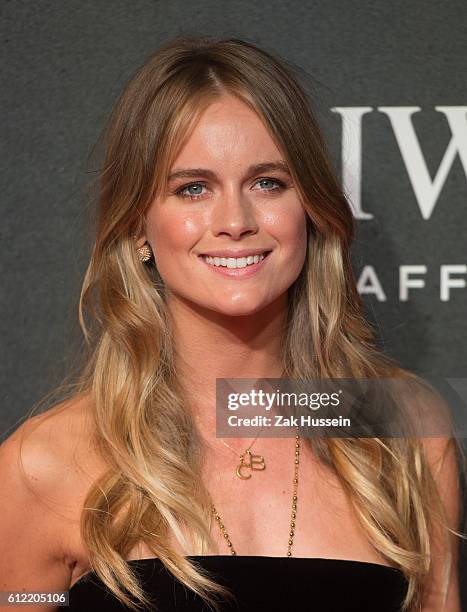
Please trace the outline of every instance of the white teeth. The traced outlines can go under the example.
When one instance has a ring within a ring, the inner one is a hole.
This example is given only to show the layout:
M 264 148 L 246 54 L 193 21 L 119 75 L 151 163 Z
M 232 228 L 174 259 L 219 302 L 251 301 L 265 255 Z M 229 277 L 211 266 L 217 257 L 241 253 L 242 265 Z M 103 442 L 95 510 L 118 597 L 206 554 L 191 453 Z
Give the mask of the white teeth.
M 262 254 L 260 255 L 253 255 L 245 257 L 237 258 L 231 258 L 204 256 L 203 257 L 206 262 L 211 265 L 225 267 L 232 269 L 239 268 L 244 268 L 249 265 L 256 264 L 263 260 L 266 255 Z

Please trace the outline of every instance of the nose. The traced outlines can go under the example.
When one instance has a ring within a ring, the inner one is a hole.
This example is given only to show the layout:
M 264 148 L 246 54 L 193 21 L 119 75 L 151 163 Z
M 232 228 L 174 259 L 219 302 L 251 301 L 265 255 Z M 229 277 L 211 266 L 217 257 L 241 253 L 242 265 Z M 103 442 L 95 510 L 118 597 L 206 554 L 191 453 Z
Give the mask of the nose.
M 211 221 L 211 231 L 216 236 L 227 235 L 236 241 L 245 235 L 258 233 L 258 224 L 254 209 L 247 197 L 238 190 L 233 188 L 224 194 L 217 203 L 213 211 Z

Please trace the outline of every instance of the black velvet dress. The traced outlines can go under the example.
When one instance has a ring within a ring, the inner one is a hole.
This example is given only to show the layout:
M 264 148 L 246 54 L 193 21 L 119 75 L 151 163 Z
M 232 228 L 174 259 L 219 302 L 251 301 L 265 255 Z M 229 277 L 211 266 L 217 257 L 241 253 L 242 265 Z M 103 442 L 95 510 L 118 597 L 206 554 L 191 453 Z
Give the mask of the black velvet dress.
M 212 578 L 229 588 L 236 598 L 234 602 L 224 600 L 220 602 L 220 611 L 259 611 L 354 612 L 399 612 L 408 586 L 407 580 L 400 570 L 379 564 L 349 560 L 318 558 L 212 555 L 188 557 L 210 572 Z M 162 612 L 177 611 L 206 612 L 210 609 L 201 599 L 170 574 L 158 559 L 141 559 L 128 562 L 140 578 L 145 591 L 155 602 L 153 609 Z M 88 572 L 74 584 L 70 591 L 70 612 L 112 612 L 127 610 L 103 584 L 93 572 Z

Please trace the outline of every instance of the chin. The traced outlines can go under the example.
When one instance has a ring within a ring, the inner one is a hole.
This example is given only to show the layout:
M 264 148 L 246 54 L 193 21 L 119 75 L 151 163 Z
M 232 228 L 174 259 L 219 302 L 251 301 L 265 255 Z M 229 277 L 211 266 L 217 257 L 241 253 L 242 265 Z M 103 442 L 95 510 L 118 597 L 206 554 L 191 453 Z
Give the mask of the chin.
M 206 304 L 205 307 L 221 314 L 228 316 L 237 317 L 253 315 L 261 311 L 267 307 L 267 303 L 260 302 L 256 299 L 254 300 L 233 300 L 222 302 L 218 302 L 214 304 Z
M 256 314 L 273 305 L 280 296 L 258 295 L 259 291 L 252 292 L 225 293 L 224 295 L 196 295 L 185 292 L 182 293 L 172 292 L 172 296 L 182 300 L 186 305 L 199 311 L 203 311 L 207 314 L 210 312 L 226 316 L 237 317 L 243 317 Z

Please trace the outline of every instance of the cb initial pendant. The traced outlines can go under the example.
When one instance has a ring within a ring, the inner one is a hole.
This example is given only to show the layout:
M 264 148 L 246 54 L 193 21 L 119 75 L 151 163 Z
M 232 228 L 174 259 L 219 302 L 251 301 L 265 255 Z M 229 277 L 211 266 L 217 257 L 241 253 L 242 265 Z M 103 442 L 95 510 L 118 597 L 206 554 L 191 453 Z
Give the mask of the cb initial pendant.
M 264 457 L 260 455 L 253 454 L 248 450 L 240 456 L 240 462 L 236 470 L 236 475 L 241 479 L 247 479 L 251 478 L 251 473 L 244 475 L 241 471 L 246 469 L 253 470 L 264 470 L 266 466 L 265 465 Z M 245 459 L 245 455 L 249 455 L 246 461 Z

